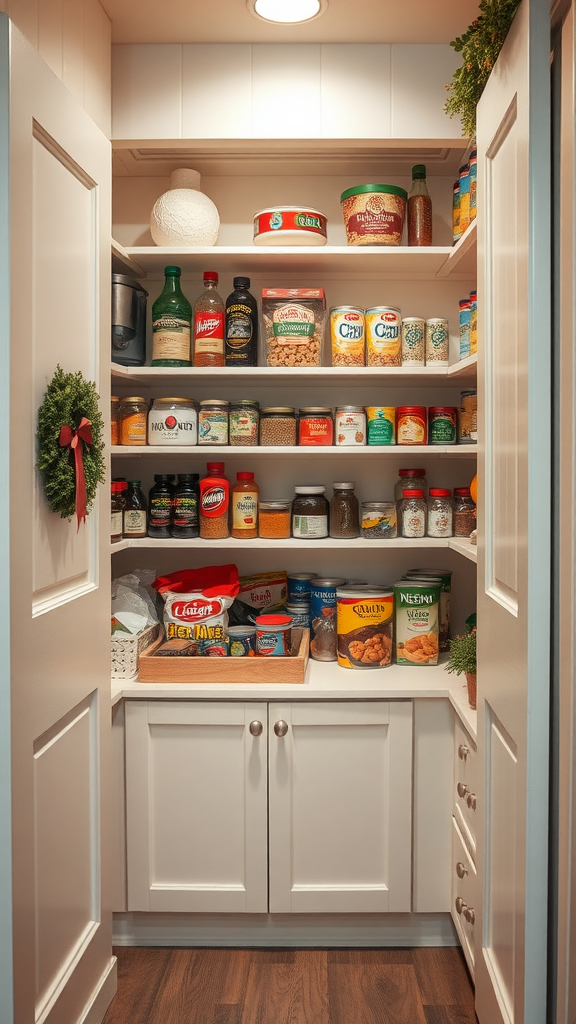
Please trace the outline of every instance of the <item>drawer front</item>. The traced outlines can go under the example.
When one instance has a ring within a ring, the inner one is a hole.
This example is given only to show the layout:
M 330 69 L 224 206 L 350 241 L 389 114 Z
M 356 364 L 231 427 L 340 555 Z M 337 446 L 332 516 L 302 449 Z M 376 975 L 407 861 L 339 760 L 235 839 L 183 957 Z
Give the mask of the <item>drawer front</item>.
M 451 913 L 472 977 L 474 977 L 475 949 L 474 939 L 475 927 L 475 913 L 476 895 L 478 891 L 476 869 L 455 819 L 453 819 L 451 906 Z
M 476 805 L 477 797 L 476 746 L 457 719 L 455 725 L 454 778 L 454 813 L 459 826 L 466 839 L 473 858 L 475 858 L 476 842 Z

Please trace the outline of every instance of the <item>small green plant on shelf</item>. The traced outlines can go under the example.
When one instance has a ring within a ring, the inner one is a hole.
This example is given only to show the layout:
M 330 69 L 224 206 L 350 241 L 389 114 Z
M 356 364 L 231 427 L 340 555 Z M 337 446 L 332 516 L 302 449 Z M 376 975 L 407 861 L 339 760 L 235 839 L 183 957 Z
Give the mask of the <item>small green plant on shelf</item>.
M 468 697 L 471 709 L 476 709 L 476 628 L 474 625 L 469 632 L 454 637 L 449 641 L 450 647 L 449 659 L 445 670 L 458 675 L 465 674 L 468 688 Z
M 451 82 L 445 87 L 452 91 L 445 105 L 445 110 L 451 117 L 460 114 L 464 137 L 474 138 L 476 130 L 476 108 L 507 35 L 513 19 L 520 4 L 520 0 L 481 0 L 479 7 L 479 14 L 464 33 L 450 43 L 456 52 L 462 53 L 463 65 L 455 71 Z

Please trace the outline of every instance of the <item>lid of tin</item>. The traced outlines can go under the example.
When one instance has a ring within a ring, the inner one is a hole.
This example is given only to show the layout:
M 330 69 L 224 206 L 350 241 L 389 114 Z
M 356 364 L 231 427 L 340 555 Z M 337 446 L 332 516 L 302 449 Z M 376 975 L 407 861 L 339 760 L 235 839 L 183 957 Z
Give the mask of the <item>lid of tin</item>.
M 430 318 L 425 322 L 428 324 L 442 324 L 448 326 L 448 320 L 445 318 Z
M 476 302 L 477 300 L 477 291 L 475 290 L 470 292 L 470 301 L 472 302 Z
M 295 486 L 295 494 L 311 495 L 316 494 L 324 494 L 326 487 L 319 485 L 304 485 L 302 486 Z M 305 578 L 315 578 L 311 576 Z
M 439 413 L 456 413 L 456 407 L 431 406 L 429 409 L 429 413 L 433 415 Z
M 287 499 L 281 499 L 259 503 L 260 510 L 269 511 L 282 511 L 289 510 L 292 503 L 292 498 Z
M 424 491 L 420 489 L 404 489 L 403 494 L 404 498 L 412 498 L 410 497 L 418 498 L 422 498 L 424 495 Z
M 383 193 L 397 195 L 406 201 L 408 197 L 407 191 L 398 186 L 387 184 L 367 184 L 350 188 L 344 191 L 341 195 L 341 202 L 350 197 L 367 193 Z
M 267 614 L 256 617 L 255 622 L 257 627 L 286 627 L 291 625 L 291 618 L 289 615 L 275 614 Z
M 477 389 L 469 389 L 461 392 L 461 398 L 468 397 L 477 397 Z
M 124 403 L 142 403 L 147 404 L 145 398 L 142 396 L 131 396 L 120 399 Z
M 321 414 L 327 414 L 332 415 L 332 409 L 328 407 L 304 407 L 299 409 L 300 415 Z
M 454 570 L 429 568 L 419 568 L 417 569 L 407 570 L 404 576 L 409 577 L 413 573 L 419 575 L 428 575 L 444 577 L 451 577 Z
M 354 585 L 348 584 L 337 589 L 337 597 L 350 598 L 364 598 L 370 596 L 375 598 L 393 596 L 393 587 L 365 584 L 367 585 Z
M 419 588 L 426 587 L 437 589 L 441 582 L 439 578 L 437 583 L 430 580 L 427 581 L 423 579 L 422 580 L 414 581 L 413 585 Z M 394 583 L 394 588 L 405 588 L 412 585 L 410 580 L 403 579 Z
M 471 300 L 469 299 L 461 299 L 463 300 L 459 300 L 459 307 L 460 309 L 464 309 L 469 308 L 471 304 Z
M 292 580 L 311 580 L 317 577 L 315 573 L 288 573 L 287 579 Z
M 174 397 L 162 397 L 153 399 L 153 403 L 154 407 L 164 404 L 173 404 L 178 405 L 195 406 L 196 404 L 192 398 Z
M 242 637 L 246 638 L 254 635 L 256 631 L 256 626 L 247 626 L 241 625 L 239 626 L 230 626 L 225 629 L 228 635 L 240 638 Z
M 372 314 L 384 312 L 393 312 L 398 314 L 399 318 L 401 317 L 401 308 L 383 305 L 379 306 L 372 307 L 366 310 L 366 314 Z
M 200 401 L 200 406 L 212 406 L 227 407 L 231 404 L 225 400 L 211 399 L 213 400 L 204 400 Z
M 351 312 L 361 314 L 363 317 L 364 313 L 364 308 L 350 305 L 343 305 L 339 306 L 330 308 L 330 314 Z
M 336 406 L 336 412 L 360 413 L 364 413 L 364 407 L 349 405 L 342 406 Z
M 447 497 L 451 496 L 451 489 L 431 488 L 430 487 L 429 494 L 432 497 Z
M 414 573 L 410 575 L 406 574 L 403 580 L 408 583 L 412 582 L 416 583 L 421 582 L 431 584 L 435 584 L 442 583 L 442 577 L 439 575 L 424 574 L 420 575 Z
M 425 322 L 424 318 L 420 317 L 405 317 L 403 318 L 402 319 L 402 323 L 423 323 Z
M 418 413 L 425 416 L 426 407 L 414 406 L 405 406 L 403 407 L 397 407 L 397 413 L 399 417 L 401 413 L 402 414 L 409 413 Z
M 355 481 L 351 481 L 347 482 L 333 482 L 333 490 L 347 490 L 354 489 L 355 485 Z
M 311 587 L 339 587 L 345 585 L 347 581 L 345 578 L 328 578 L 314 577 L 311 582 Z
M 386 509 L 388 510 L 397 508 L 394 501 L 364 501 L 360 503 L 362 509 L 371 510 L 382 510 Z
M 294 415 L 295 411 L 295 407 L 266 407 L 261 410 L 262 415 L 275 414 L 287 414 Z
M 459 168 L 459 173 L 461 176 L 469 173 L 469 164 L 465 164 Z

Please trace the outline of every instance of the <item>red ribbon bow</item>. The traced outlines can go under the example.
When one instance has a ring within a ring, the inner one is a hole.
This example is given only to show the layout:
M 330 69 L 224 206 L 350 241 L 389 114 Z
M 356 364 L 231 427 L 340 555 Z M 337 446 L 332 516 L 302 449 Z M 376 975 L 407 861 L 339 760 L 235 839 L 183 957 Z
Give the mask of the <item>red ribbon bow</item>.
M 86 444 L 92 445 L 93 441 L 91 429 L 91 422 L 83 416 L 77 429 L 73 430 L 66 424 L 61 427 L 59 438 L 59 444 L 63 447 L 69 447 L 74 451 L 76 492 L 75 497 L 75 507 L 78 524 L 78 531 L 81 522 L 86 520 L 87 510 L 86 506 L 87 498 L 82 445 L 78 442 L 82 440 Z

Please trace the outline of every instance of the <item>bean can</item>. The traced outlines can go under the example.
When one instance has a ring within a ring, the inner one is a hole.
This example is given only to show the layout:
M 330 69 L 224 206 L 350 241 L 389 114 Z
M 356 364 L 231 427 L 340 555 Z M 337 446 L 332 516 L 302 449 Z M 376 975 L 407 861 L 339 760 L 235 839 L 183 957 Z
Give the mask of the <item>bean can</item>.
M 378 668 L 390 665 L 392 660 L 394 597 L 392 588 L 369 585 L 360 586 L 349 585 L 337 588 L 337 601 L 338 665 L 347 668 Z
M 397 407 L 397 445 L 426 445 L 427 435 L 426 408 L 417 406 Z
M 312 659 L 322 661 L 337 661 L 337 626 L 336 622 L 337 588 L 345 585 L 346 580 L 342 578 L 316 578 L 311 581 L 310 598 L 310 619 L 311 629 L 310 652 Z
M 367 421 L 368 445 L 394 445 L 396 442 L 396 407 L 366 407 Z
M 352 406 L 340 406 L 336 408 L 336 419 L 335 440 L 336 446 L 362 446 L 366 444 L 366 412 L 364 407 Z
M 255 652 L 255 639 L 256 629 L 252 626 L 240 626 L 227 627 L 227 632 L 229 643 L 229 656 L 234 657 L 253 656 Z
M 367 366 L 401 366 L 401 312 L 397 307 L 379 306 L 366 310 L 366 317 Z
M 292 626 L 309 629 L 310 627 L 310 605 L 307 603 L 294 602 L 296 603 L 289 603 L 285 605 L 286 614 L 290 615 L 292 622 Z
M 425 365 L 425 320 L 417 317 L 402 318 L 402 340 L 401 347 L 402 365 L 409 367 L 421 367 Z
M 339 306 L 330 310 L 330 326 L 332 366 L 365 366 L 365 320 L 364 309 L 352 306 Z
M 429 435 L 428 433 L 429 444 L 434 445 L 455 444 L 457 440 L 457 409 L 454 407 L 429 407 L 428 413 L 429 417 Z
M 448 320 L 441 318 L 433 318 L 426 321 L 426 364 L 432 363 L 438 366 L 447 366 L 449 363 L 449 327 Z
M 310 586 L 311 580 L 317 577 L 317 573 L 296 573 L 287 575 L 288 595 L 288 602 L 292 604 L 295 603 L 310 603 Z

